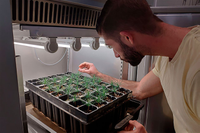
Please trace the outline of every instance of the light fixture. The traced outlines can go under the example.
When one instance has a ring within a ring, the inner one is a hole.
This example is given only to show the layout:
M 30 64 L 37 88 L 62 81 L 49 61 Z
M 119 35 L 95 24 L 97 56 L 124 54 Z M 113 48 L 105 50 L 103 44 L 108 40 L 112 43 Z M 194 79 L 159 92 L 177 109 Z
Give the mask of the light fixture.
M 30 47 L 41 49 L 45 49 L 43 44 L 39 42 L 23 41 L 21 40 L 15 40 L 14 43 L 16 45 L 18 45 Z
M 106 46 L 105 43 L 100 43 L 100 47 L 105 47 Z
M 105 41 L 101 38 L 84 37 L 80 38 L 80 37 L 75 38 L 71 37 L 59 38 L 51 38 L 49 39 L 45 37 L 40 37 L 36 39 L 32 39 L 27 37 L 23 37 L 22 39 L 17 38 L 14 43 L 17 45 L 19 45 L 31 47 L 35 48 L 44 49 L 51 53 L 53 53 L 57 51 L 56 47 L 68 48 L 72 48 L 73 50 L 78 51 L 82 48 L 80 47 L 84 47 L 88 48 L 89 47 L 95 50 L 96 50 L 100 47 L 99 46 L 103 47 L 107 46 L 105 45 Z M 53 48 L 55 44 L 55 48 L 50 50 L 47 48 L 51 48 L 50 46 L 50 44 Z
M 58 43 L 58 47 L 66 48 L 70 48 L 70 45 L 68 45 L 65 43 Z
M 89 44 L 82 43 L 82 45 L 81 43 L 82 47 L 90 47 Z

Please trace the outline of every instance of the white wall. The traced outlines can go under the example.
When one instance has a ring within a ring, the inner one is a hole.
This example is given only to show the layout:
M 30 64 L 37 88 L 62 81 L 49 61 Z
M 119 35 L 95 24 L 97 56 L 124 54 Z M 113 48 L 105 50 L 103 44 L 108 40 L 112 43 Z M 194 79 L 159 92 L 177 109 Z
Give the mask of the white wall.
M 89 47 L 82 47 L 80 51 L 76 52 L 77 51 L 72 51 L 72 72 L 77 72 L 78 70 L 78 66 L 83 62 L 90 62 L 94 64 L 98 70 L 99 71 L 103 73 L 116 78 L 120 78 L 121 62 L 121 60 L 116 58 L 115 57 L 112 49 L 108 49 L 108 48 L 104 46 L 105 47 L 101 47 L 97 50 L 93 50 Z
M 23 46 L 15 45 L 15 54 L 21 56 L 22 67 L 23 73 L 23 80 L 25 81 L 31 79 L 38 78 L 55 74 L 67 72 L 67 59 L 65 55 L 65 57 L 61 62 L 56 65 L 52 66 L 49 66 L 45 65 L 38 61 L 38 60 L 35 55 L 34 48 Z M 63 48 L 59 48 L 57 52 L 52 54 L 45 51 L 46 50 L 40 49 L 35 49 L 37 53 L 39 58 L 46 63 L 50 63 L 51 64 L 57 62 L 63 55 L 65 51 L 65 49 Z

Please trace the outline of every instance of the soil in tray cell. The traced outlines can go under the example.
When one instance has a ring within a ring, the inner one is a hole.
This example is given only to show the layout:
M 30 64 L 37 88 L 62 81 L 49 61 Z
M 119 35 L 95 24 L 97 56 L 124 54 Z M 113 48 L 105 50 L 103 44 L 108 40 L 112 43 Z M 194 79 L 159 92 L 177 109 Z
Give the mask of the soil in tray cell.
M 83 80 L 79 80 L 79 84 L 82 85 L 84 85 L 85 84 Z
M 64 76 L 66 74 L 57 74 L 57 76 Z
M 85 101 L 90 102 L 95 100 L 95 98 L 91 96 L 87 97 L 88 96 L 85 96 L 80 99 L 83 99 Z
M 98 87 L 100 90 L 101 86 L 94 85 L 96 86 L 88 86 L 92 89 L 97 90 Z
M 64 96 L 60 96 L 59 99 L 60 99 L 67 102 L 68 101 L 72 100 L 74 98 L 72 96 L 68 95 L 62 95 Z
M 48 89 L 47 85 L 43 85 L 45 86 L 40 86 L 39 88 L 44 90 Z
M 127 94 L 129 92 L 123 88 L 121 88 L 117 91 L 124 94 Z
M 100 94 L 101 96 L 101 93 L 96 91 L 97 92 L 93 92 L 92 95 L 98 97 Z
M 42 82 L 35 82 L 32 84 L 37 86 L 39 85 L 42 85 Z
M 80 91 L 84 89 L 84 87 L 80 85 L 77 86 L 77 85 L 73 87 L 75 90 Z
M 59 88 L 64 90 L 68 87 L 66 85 L 63 85 Z
M 102 99 L 108 102 L 111 102 L 115 99 L 117 99 L 108 95 L 104 98 Z
M 109 93 L 109 94 L 117 98 L 121 97 L 123 94 L 116 92 L 113 92 Z
M 101 107 L 105 106 L 107 103 L 102 101 L 98 102 L 96 101 L 94 101 L 91 103 L 100 108 Z
M 53 78 L 57 76 L 55 75 L 51 75 L 53 76 L 48 76 L 49 78 Z
M 51 84 L 55 89 L 58 85 L 59 87 L 59 83 L 51 83 Z
M 101 86 L 105 86 L 109 85 L 109 84 L 102 82 L 100 84 Z
M 79 108 L 79 109 L 85 112 L 86 113 L 90 113 L 97 109 L 97 108 L 91 105 L 89 106 L 85 105 Z
M 69 102 L 69 104 L 75 107 L 79 107 L 84 104 L 84 102 L 80 100 L 78 100 L 74 102 L 74 101 Z
M 36 79 L 32 79 L 34 80 L 28 80 L 29 83 L 38 82 L 40 80 Z
M 83 91 L 85 93 L 94 91 L 90 89 L 85 89 L 87 88 L 84 89 L 80 91 Z
M 55 92 L 51 94 L 55 96 L 58 97 L 64 95 L 64 92 Z
M 78 92 L 74 92 L 70 94 L 74 96 L 75 95 L 77 96 L 75 97 L 80 97 L 84 95 L 84 93 L 79 91 Z
M 44 90 L 49 93 L 53 93 L 54 92 L 53 89 L 48 90 L 50 89 L 48 89 Z

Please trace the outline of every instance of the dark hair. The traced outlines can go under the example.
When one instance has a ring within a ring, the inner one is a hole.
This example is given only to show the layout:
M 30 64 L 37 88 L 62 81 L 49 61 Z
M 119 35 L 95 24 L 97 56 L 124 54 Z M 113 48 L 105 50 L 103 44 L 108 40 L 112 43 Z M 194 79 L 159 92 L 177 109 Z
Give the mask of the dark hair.
M 146 0 L 107 0 L 101 13 L 100 17 L 98 19 L 96 29 L 99 34 L 105 34 L 107 38 L 112 38 L 116 39 L 116 37 L 119 37 L 119 32 L 124 31 L 128 31 L 133 30 L 142 33 L 152 35 L 157 35 L 160 30 L 156 22 L 163 22 L 153 14 Z

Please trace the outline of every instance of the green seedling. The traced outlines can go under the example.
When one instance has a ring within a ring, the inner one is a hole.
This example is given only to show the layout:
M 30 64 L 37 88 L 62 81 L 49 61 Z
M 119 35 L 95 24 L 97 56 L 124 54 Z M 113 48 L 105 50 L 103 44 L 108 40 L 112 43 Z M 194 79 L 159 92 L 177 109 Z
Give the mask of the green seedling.
M 74 103 L 76 103 L 77 99 L 76 95 L 74 95 L 73 100 Z
M 101 101 L 100 94 L 96 100 L 97 103 L 100 104 L 101 104 Z
M 86 104 L 88 107 L 91 106 L 91 102 L 88 100 Z
M 65 83 L 67 79 L 66 75 L 64 75 L 61 80 Z
M 44 79 L 43 79 L 42 83 L 45 85 L 49 84 L 48 83 L 48 79 L 46 78 Z
M 63 82 L 62 79 L 59 83 L 59 87 L 60 85 L 62 88 L 63 84 Z
M 104 85 L 102 88 L 102 92 L 103 92 L 107 93 L 108 91 Z
M 53 77 L 53 83 L 56 84 L 57 82 L 57 78 L 55 77 Z
M 60 90 L 60 86 L 57 86 L 55 92 L 58 93 L 59 93 Z
M 96 80 L 95 75 L 92 80 L 93 86 L 96 82 Z
M 77 79 L 76 83 L 77 87 L 79 85 L 79 81 Z
M 88 88 L 89 83 L 87 81 L 84 85 L 84 86 L 87 90 Z
M 112 92 L 116 93 L 117 91 L 117 87 L 114 86 L 112 90 Z
M 47 92 L 51 90 L 53 88 L 52 85 L 48 84 L 47 86 L 48 88 L 46 90 Z
M 72 80 L 73 79 L 75 78 L 75 74 L 72 73 L 71 76 Z
M 75 75 L 77 76 L 75 77 L 80 77 L 81 75 L 82 74 L 78 71 Z
M 96 92 L 99 93 L 100 91 L 99 90 L 99 86 L 96 87 Z
M 72 78 L 70 78 L 69 83 L 71 86 L 72 82 Z
M 77 82 L 79 82 L 79 78 L 77 76 L 75 80 Z
M 87 101 L 86 106 L 88 106 L 88 108 L 87 112 L 89 113 L 90 112 L 90 108 L 89 107 L 91 106 L 91 102 L 89 101 Z
M 76 87 L 76 92 L 80 91 L 79 90 L 79 87 L 77 85 Z
M 119 88 L 120 88 L 119 84 L 117 83 L 116 87 Z
M 69 95 L 70 93 L 70 89 L 66 89 L 64 90 L 65 94 Z
M 65 94 L 69 95 L 71 91 L 71 89 L 72 89 L 70 85 L 69 84 L 65 90 L 64 89 Z
M 102 79 L 98 78 L 97 83 L 100 84 L 101 82 L 101 80 Z
M 83 80 L 85 83 L 88 82 L 88 80 L 85 76 Z
M 113 86 L 114 88 L 114 82 L 112 80 L 110 84 L 112 88 Z
M 86 99 L 89 99 L 91 96 L 90 92 L 88 90 L 86 94 Z
M 104 90 L 101 94 L 102 99 L 104 99 L 106 96 L 106 92 Z

